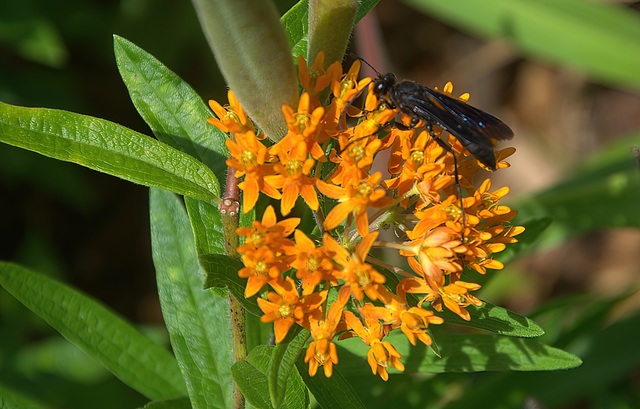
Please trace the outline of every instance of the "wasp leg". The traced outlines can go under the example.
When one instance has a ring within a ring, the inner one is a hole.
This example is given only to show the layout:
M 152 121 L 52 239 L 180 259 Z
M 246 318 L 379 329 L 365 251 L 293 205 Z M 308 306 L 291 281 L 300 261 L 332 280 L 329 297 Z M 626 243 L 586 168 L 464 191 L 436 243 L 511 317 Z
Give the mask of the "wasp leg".
M 466 221 L 466 217 L 463 206 L 462 199 L 462 194 L 459 177 L 458 170 L 457 158 L 455 153 L 450 145 L 446 142 L 436 136 L 431 123 L 427 123 L 426 127 L 429 134 L 445 151 L 449 153 L 453 156 L 454 164 L 454 174 L 456 187 L 459 197 L 459 204 L 462 215 L 462 226 L 461 239 L 463 243 L 465 238 Z M 411 122 L 413 123 L 413 119 Z

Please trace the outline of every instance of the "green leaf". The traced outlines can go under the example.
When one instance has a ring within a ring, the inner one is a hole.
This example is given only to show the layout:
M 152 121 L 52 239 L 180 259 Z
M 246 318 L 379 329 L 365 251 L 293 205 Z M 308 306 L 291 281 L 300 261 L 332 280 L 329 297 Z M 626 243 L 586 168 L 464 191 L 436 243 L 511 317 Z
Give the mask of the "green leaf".
M 404 0 L 409 4 L 428 13 L 439 17 L 461 28 L 486 36 L 506 36 L 523 54 L 579 69 L 593 77 L 609 83 L 630 86 L 640 89 L 640 78 L 637 74 L 640 70 L 640 18 L 633 10 L 605 2 L 574 0 L 510 0 L 486 0 L 481 2 L 474 0 Z
M 171 191 L 188 196 L 211 200 L 219 197 L 219 186 L 216 177 L 204 164 L 154 139 L 109 121 L 59 110 L 36 108 L 26 108 L 0 103 L 0 141 L 57 159 L 71 162 L 136 183 Z
M 192 407 L 189 398 L 184 397 L 184 398 L 173 399 L 169 400 L 157 401 L 153 401 L 148 403 L 140 409 L 191 409 Z
M 225 254 L 223 229 L 221 215 L 216 205 L 207 201 L 185 197 L 185 203 L 191 224 L 195 240 L 196 252 L 198 255 L 214 253 L 217 254 Z
M 269 375 L 269 390 L 272 404 L 275 408 L 279 407 L 284 399 L 288 380 L 295 366 L 296 361 L 310 335 L 308 331 L 296 325 L 290 328 L 288 334 L 282 342 L 276 345 L 271 358 L 268 371 Z
M 437 335 L 442 357 L 438 358 L 433 354 L 427 353 L 427 347 L 421 343 L 413 347 L 402 333 L 394 332 L 387 339 L 402 355 L 406 373 L 434 373 L 457 372 L 498 371 L 532 371 L 570 369 L 578 366 L 583 362 L 577 357 L 569 353 L 529 339 L 507 337 L 494 335 Z M 339 343 L 340 370 L 345 375 L 362 375 L 366 372 L 371 373 L 365 358 L 369 347 L 358 339 L 347 339 Z
M 179 199 L 170 192 L 151 190 L 150 201 L 152 252 L 157 275 L 158 288 L 163 315 L 170 336 L 172 347 L 175 353 L 186 381 L 190 399 L 194 409 L 230 407 L 232 391 L 232 380 L 229 372 L 232 362 L 231 329 L 228 314 L 228 300 L 215 296 L 209 291 L 203 290 L 193 236 L 187 215 Z
M 287 35 L 292 55 L 297 62 L 297 56 L 301 55 L 306 58 L 307 54 L 308 36 L 308 17 L 309 11 L 308 4 L 308 0 L 301 0 L 282 16 L 281 21 Z M 362 0 L 356 13 L 355 24 L 359 21 L 370 11 L 371 11 L 380 0 Z
M 258 409 L 273 409 L 270 401 L 269 396 L 268 376 L 267 375 L 269 364 L 274 347 L 270 346 L 260 346 L 253 349 L 249 354 L 246 360 L 236 362 L 231 370 L 235 381 L 249 403 Z M 309 403 L 307 390 L 297 370 L 292 372 L 288 383 L 284 401 L 280 408 L 287 409 L 296 409 L 308 407 Z
M 471 305 L 465 308 L 469 313 L 471 317 L 470 321 L 466 321 L 454 313 L 446 309 L 435 314 L 444 318 L 445 323 L 463 325 L 469 327 L 482 329 L 502 335 L 517 337 L 532 338 L 544 335 L 544 330 L 536 323 L 530 319 L 500 307 L 484 302 L 482 306 L 478 307 Z
M 323 408 L 328 409 L 334 408 L 355 409 L 364 409 L 365 407 L 352 386 L 334 366 L 330 379 L 326 377 L 323 371 L 319 371 L 314 377 L 309 376 L 307 366 L 300 358 L 296 364 L 299 372 L 303 379 L 306 385 L 314 396 L 319 405 Z
M 306 57 L 307 53 L 308 37 L 308 0 L 302 0 L 296 4 L 281 17 L 281 23 L 283 26 L 287 35 L 292 54 L 296 62 L 297 58 L 300 54 L 301 55 Z
M 247 280 L 239 277 L 237 272 L 245 266 L 239 261 L 225 255 L 219 254 L 205 254 L 199 256 L 200 264 L 207 275 L 204 282 L 204 288 L 209 288 L 213 287 L 220 288 L 228 288 L 245 309 L 252 314 L 258 316 L 262 316 L 264 312 L 257 306 L 257 296 L 255 295 L 247 299 L 244 294 Z
M 185 395 L 184 382 L 181 376 L 175 359 L 168 351 L 151 341 L 124 320 L 94 300 L 65 285 L 14 264 L 2 262 L 0 266 L 0 284 L 17 299 L 48 323 L 70 341 L 78 346 L 103 365 L 126 384 L 151 399 L 167 399 Z
M 600 229 L 623 227 L 640 227 L 640 214 L 636 205 L 640 200 L 640 174 L 637 163 L 631 152 L 631 146 L 640 145 L 640 135 L 635 135 L 602 150 L 588 160 L 568 179 L 542 192 L 521 199 L 511 207 L 518 210 L 520 219 L 528 219 L 549 217 L 554 220 L 545 233 L 543 245 L 555 244 L 577 234 Z
M 207 165 L 215 174 L 219 180 L 224 180 L 226 168 L 225 161 L 230 155 L 224 143 L 228 136 L 217 128 L 207 123 L 207 119 L 214 116 L 199 96 L 191 87 L 154 57 L 128 40 L 114 35 L 114 49 L 118 68 L 135 107 L 159 140 L 195 158 Z
M 630 408 L 637 406 L 637 389 L 629 379 L 634 376 L 640 364 L 640 350 L 637 346 L 637 341 L 640 336 L 640 314 L 636 314 L 609 325 L 598 325 L 596 331 L 592 328 L 585 331 L 573 343 L 574 349 L 580 348 L 584 364 L 572 371 L 539 372 L 526 372 L 493 374 L 489 377 L 483 377 L 483 381 L 468 383 L 464 394 L 452 405 L 446 405 L 447 409 L 465 409 L 483 402 L 483 407 L 498 408 L 507 408 L 514 407 L 517 397 L 534 396 L 548 408 L 563 408 L 575 406 L 576 402 L 584 402 L 585 397 L 605 397 L 598 402 L 606 402 L 607 396 L 612 397 L 629 396 L 631 404 L 614 404 L 613 407 Z M 569 311 L 570 316 L 575 318 L 575 309 L 581 308 L 580 299 L 574 299 L 562 310 Z M 593 301 L 593 295 L 584 295 Z M 634 393 L 624 393 L 625 389 Z
M 50 406 L 46 406 L 28 397 L 24 396 L 18 392 L 11 389 L 4 385 L 0 384 L 0 408 L 5 409 L 46 409 Z
M 108 371 L 99 363 L 78 347 L 59 336 L 53 336 L 43 340 L 28 344 L 15 353 L 14 358 L 16 369 L 21 373 L 29 374 L 46 373 L 81 384 L 89 385 L 101 382 L 111 377 Z

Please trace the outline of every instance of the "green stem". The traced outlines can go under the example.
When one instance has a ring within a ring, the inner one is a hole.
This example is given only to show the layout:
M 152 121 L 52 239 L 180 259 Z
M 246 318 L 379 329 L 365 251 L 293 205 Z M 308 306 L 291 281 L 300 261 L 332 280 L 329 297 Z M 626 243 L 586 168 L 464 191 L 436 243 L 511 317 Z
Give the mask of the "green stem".
M 239 226 L 240 193 L 238 187 L 238 180 L 235 176 L 235 169 L 228 168 L 225 192 L 220 208 L 222 219 L 225 247 L 225 251 L 228 256 L 240 260 L 240 257 L 237 251 L 239 244 L 239 238 L 236 231 Z M 234 362 L 240 361 L 246 359 L 247 353 L 245 325 L 245 312 L 239 301 L 235 298 L 231 292 L 228 292 L 229 300 L 230 319 L 231 323 L 233 348 Z M 245 400 L 241 391 L 234 382 L 232 409 L 243 409 L 245 406 Z

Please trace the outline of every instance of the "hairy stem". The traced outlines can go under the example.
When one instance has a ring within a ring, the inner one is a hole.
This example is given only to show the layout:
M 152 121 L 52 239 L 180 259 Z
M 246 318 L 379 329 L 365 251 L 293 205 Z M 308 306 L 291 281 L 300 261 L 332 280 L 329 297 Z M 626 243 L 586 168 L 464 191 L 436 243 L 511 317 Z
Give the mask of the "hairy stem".
M 222 217 L 225 247 L 225 251 L 228 256 L 239 260 L 240 257 L 237 251 L 239 244 L 239 238 L 236 232 L 239 225 L 240 192 L 238 186 L 238 180 L 235 176 L 236 171 L 232 168 L 228 168 L 225 191 L 223 199 L 219 207 Z M 247 353 L 245 326 L 245 312 L 238 300 L 229 291 L 229 304 L 232 333 L 234 362 L 246 359 Z M 245 406 L 245 400 L 243 394 L 234 382 L 233 399 L 232 408 L 237 409 L 243 409 Z

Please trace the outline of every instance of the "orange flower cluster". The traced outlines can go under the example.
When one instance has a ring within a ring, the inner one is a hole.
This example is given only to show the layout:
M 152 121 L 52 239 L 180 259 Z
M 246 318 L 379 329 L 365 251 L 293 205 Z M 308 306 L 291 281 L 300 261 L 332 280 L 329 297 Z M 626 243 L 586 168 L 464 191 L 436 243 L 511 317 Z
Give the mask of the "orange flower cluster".
M 399 328 L 414 346 L 418 340 L 431 346 L 428 326 L 444 322 L 437 314 L 444 306 L 466 320 L 471 320 L 466 306 L 483 304 L 469 292 L 479 289 L 481 285 L 461 280 L 465 265 L 483 274 L 489 269 L 502 269 L 502 264 L 492 258 L 525 229 L 509 225 L 516 212 L 498 202 L 509 192 L 506 187 L 490 193 L 491 182 L 488 178 L 476 191 L 471 181 L 482 165 L 452 136 L 448 140 L 458 158 L 459 180 L 468 197 L 458 198 L 453 157 L 434 142 L 423 126 L 407 130 L 387 126 L 398 114 L 369 92 L 362 112 L 351 105 L 355 95 L 363 92 L 373 82 L 369 77 L 358 82 L 359 60 L 344 75 L 338 62 L 323 70 L 323 57 L 321 53 L 311 68 L 299 57 L 300 82 L 304 90 L 297 108 L 283 106 L 289 132 L 282 140 L 271 146 L 264 144 L 230 90 L 228 109 L 211 100 L 211 106 L 218 118 L 209 122 L 235 137 L 226 141 L 231 154 L 227 163 L 243 180 L 239 185 L 243 192 L 243 209 L 246 213 L 254 207 L 260 192 L 280 201 L 280 213 L 287 217 L 300 195 L 314 212 L 322 238 L 319 244 L 296 228 L 301 220 L 292 217 L 278 222 L 273 207 L 268 207 L 261 220 L 236 232 L 245 239 L 238 250 L 245 266 L 238 274 L 248 279 L 245 294 L 248 298 L 268 286 L 267 298 L 257 298 L 265 322 L 274 322 L 276 342 L 281 342 L 294 323 L 306 328 L 313 338 L 305 357 L 312 377 L 322 365 L 326 376 L 331 376 L 333 365 L 339 363 L 334 340 L 357 336 L 369 346 L 368 360 L 373 373 L 387 381 L 389 367 L 404 370 L 400 353 L 384 338 L 393 330 Z M 411 272 L 392 267 L 368 255 L 374 246 L 394 250 L 407 258 Z M 403 242 L 387 242 L 378 239 L 380 231 L 391 226 L 404 236 Z M 390 177 L 371 171 L 384 155 Z M 508 148 L 497 153 L 498 169 L 509 166 L 503 160 L 515 151 Z M 389 288 L 385 274 L 391 274 L 390 270 L 403 277 L 395 288 Z M 344 112 L 361 117 L 357 126 L 347 127 Z M 415 306 L 407 302 L 407 293 L 422 294 L 422 300 Z M 328 86 L 333 94 L 328 105 L 321 104 Z M 327 207 L 337 202 L 324 218 L 322 203 Z M 451 84 L 446 85 L 443 92 L 451 94 Z M 384 137 L 379 137 L 381 127 L 388 131 Z M 374 265 L 387 268 L 378 271 Z

